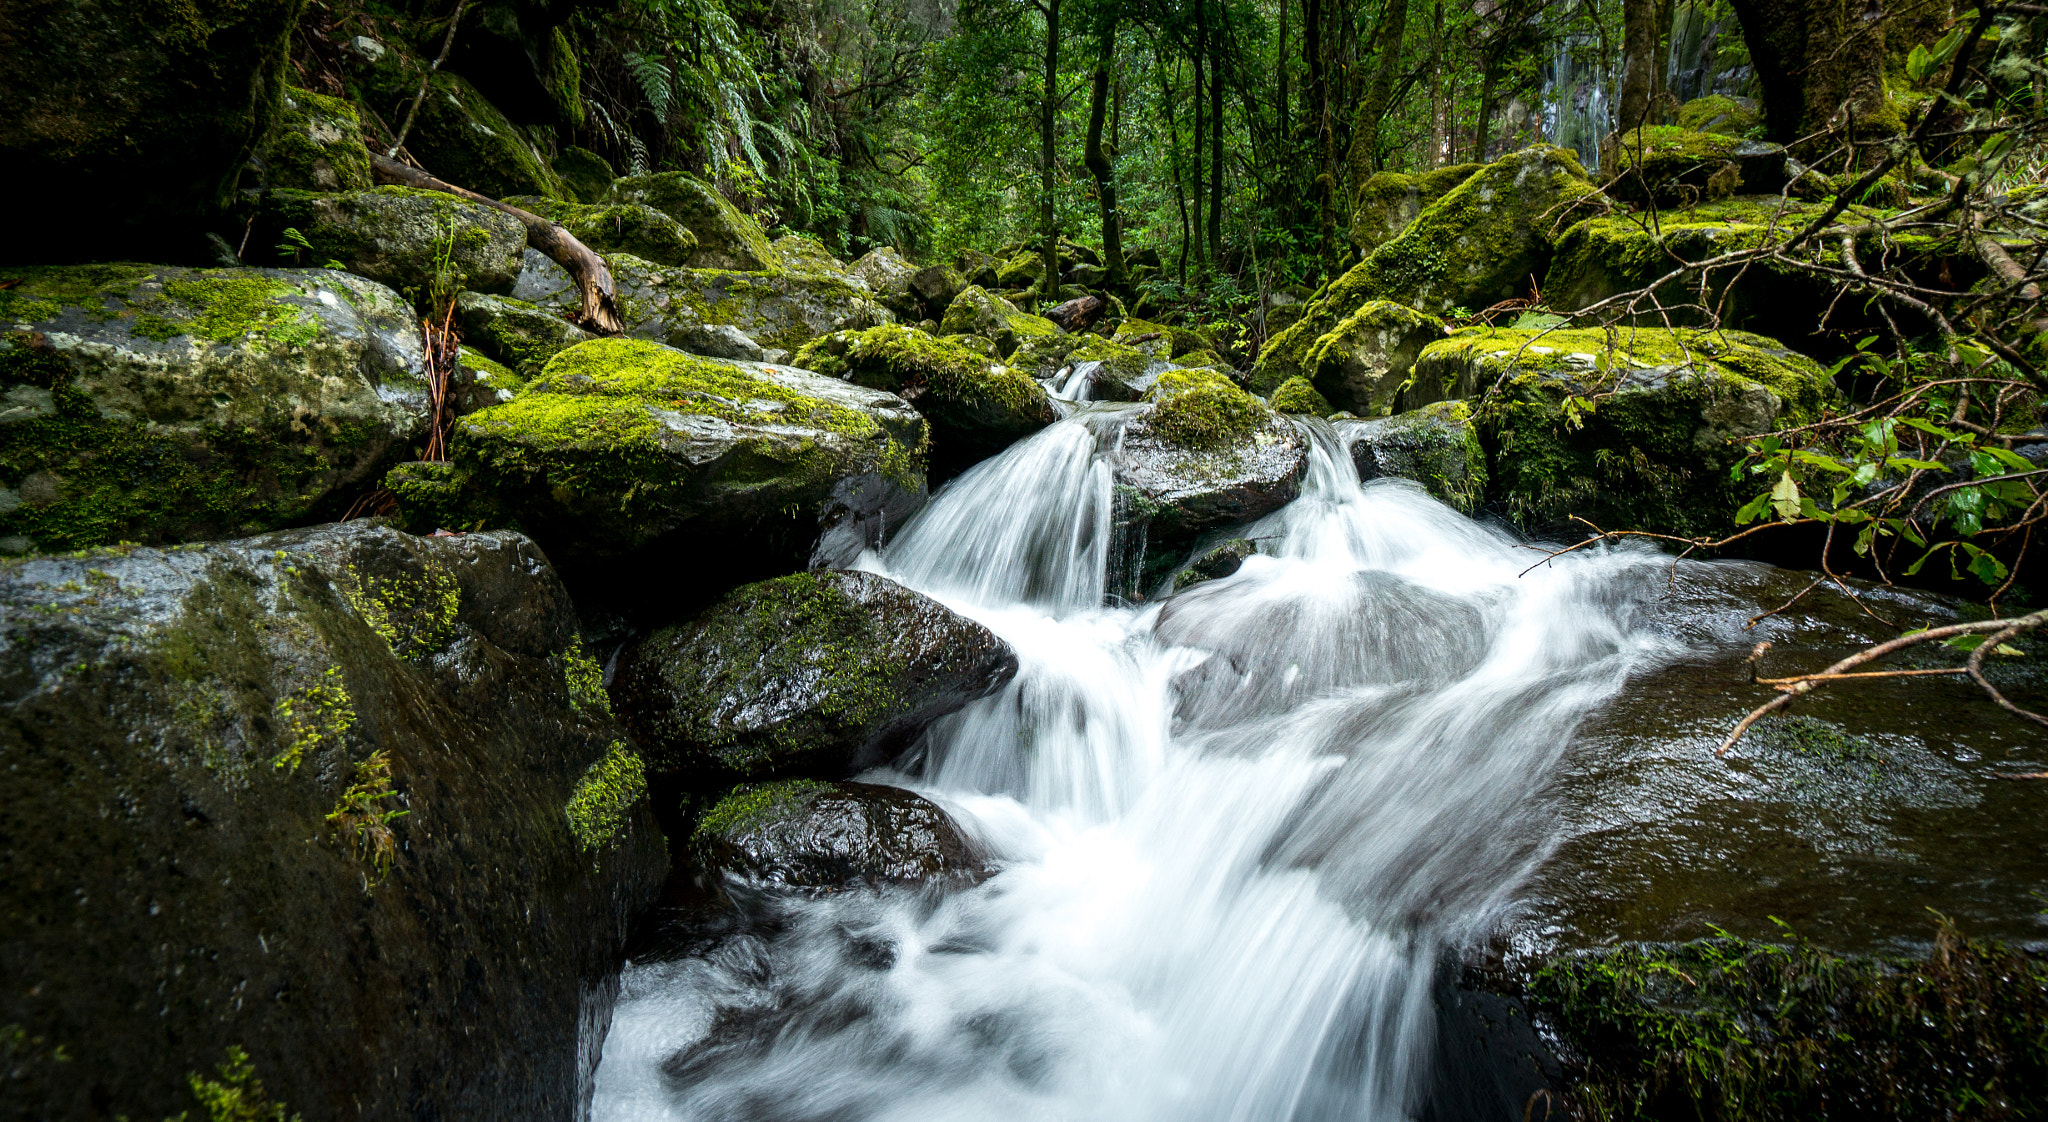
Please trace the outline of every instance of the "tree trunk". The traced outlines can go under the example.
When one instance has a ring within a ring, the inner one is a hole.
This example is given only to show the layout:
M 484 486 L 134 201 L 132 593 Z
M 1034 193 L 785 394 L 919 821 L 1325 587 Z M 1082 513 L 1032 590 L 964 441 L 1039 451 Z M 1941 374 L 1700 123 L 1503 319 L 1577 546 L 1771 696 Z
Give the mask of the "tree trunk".
M 1046 23 L 1045 67 L 1041 117 L 1041 226 L 1044 273 L 1041 286 L 1042 293 L 1049 299 L 1057 295 L 1060 284 L 1059 236 L 1055 200 L 1056 179 L 1055 141 L 1061 0 L 1040 0 Z
M 1283 145 L 1290 134 L 1289 87 L 1289 18 L 1294 0 L 1279 0 L 1279 23 L 1275 57 L 1276 81 L 1276 135 Z
M 1207 127 L 1204 66 L 1207 46 L 1206 0 L 1196 0 L 1196 34 L 1190 57 L 1193 79 L 1194 126 L 1191 144 L 1192 195 L 1193 209 L 1192 235 L 1198 271 L 1206 272 L 1208 261 L 1203 229 L 1206 201 L 1203 151 Z M 1208 80 L 1213 81 L 1214 75 L 1207 75 Z
M 1328 265 L 1334 248 L 1334 220 L 1332 202 L 1324 173 L 1330 160 L 1329 97 L 1325 35 L 1327 18 L 1323 0 L 1304 0 L 1303 53 L 1308 72 L 1308 103 L 1305 109 L 1305 124 L 1313 133 L 1314 200 L 1317 211 L 1318 236 L 1317 259 Z
M 1376 48 L 1379 54 L 1367 96 L 1360 102 L 1347 159 L 1351 197 L 1355 198 L 1367 179 L 1382 167 L 1379 136 L 1381 124 L 1390 106 L 1394 82 L 1400 67 L 1402 42 L 1404 38 L 1408 6 L 1407 0 L 1388 0 L 1381 19 Z
M 449 194 L 498 209 L 518 219 L 527 229 L 527 245 L 559 264 L 577 285 L 581 305 L 578 317 L 582 325 L 597 333 L 620 334 L 625 328 L 617 303 L 615 283 L 604 260 L 559 225 L 524 210 L 443 181 L 426 172 L 373 152 L 371 156 L 373 171 L 378 182 Z
M 1769 140 L 1788 144 L 1837 124 L 1841 109 L 1848 107 L 1847 120 L 1869 135 L 1897 134 L 1900 124 L 1886 103 L 1882 72 L 1886 53 L 1885 19 L 1865 20 L 1861 3 L 1851 6 L 1849 0 L 1732 0 L 1759 79 L 1765 131 Z
M 1225 39 L 1222 27 L 1214 28 L 1209 37 L 1210 110 L 1211 142 L 1210 207 L 1208 226 L 1209 258 L 1218 269 L 1222 268 L 1222 212 L 1225 204 L 1224 149 L 1225 118 L 1223 84 L 1226 67 L 1222 58 Z M 1225 14 L 1219 10 L 1219 18 Z
M 1120 218 L 1117 207 L 1117 192 L 1112 163 L 1103 147 L 1103 132 L 1109 106 L 1110 69 L 1114 61 L 1116 26 L 1113 19 L 1102 28 L 1093 78 L 1089 121 L 1084 150 L 1084 162 L 1096 182 L 1100 214 L 1106 287 L 1117 289 L 1123 285 L 1124 264 L 1121 243 Z
M 1625 133 L 1648 123 L 1651 100 L 1656 82 L 1655 78 L 1658 31 L 1657 0 L 1623 0 L 1624 33 L 1623 52 L 1623 76 L 1618 100 L 1617 131 Z
M 1489 51 L 1483 55 L 1482 68 L 1482 81 L 1474 131 L 1473 160 L 1486 163 L 1490 137 L 1491 117 L 1498 73 L 1502 62 L 1494 52 Z

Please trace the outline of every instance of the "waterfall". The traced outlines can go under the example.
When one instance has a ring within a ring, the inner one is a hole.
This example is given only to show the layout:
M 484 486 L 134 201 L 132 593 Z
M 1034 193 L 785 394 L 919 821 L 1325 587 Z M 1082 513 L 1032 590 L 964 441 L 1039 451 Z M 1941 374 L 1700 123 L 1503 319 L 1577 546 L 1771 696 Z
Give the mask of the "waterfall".
M 1111 479 L 1086 415 L 1060 423 L 953 481 L 868 567 L 927 593 L 998 632 L 1018 650 L 1021 671 L 1003 690 L 939 722 L 892 770 L 863 778 L 910 787 L 944 806 L 1000 860 L 999 873 L 974 888 L 845 892 L 768 901 L 768 921 L 698 957 L 628 966 L 597 1080 L 599 1122 L 664 1119 L 1396 1120 L 1419 1113 L 1435 1034 L 1431 984 L 1442 951 L 1486 931 L 1548 844 L 1543 791 L 1575 726 L 1663 648 L 1631 626 L 1636 608 L 1659 589 L 1669 563 L 1649 550 L 1580 551 L 1552 562 L 1395 480 L 1362 483 L 1326 423 L 1308 422 L 1314 457 L 1300 498 L 1244 531 L 1262 547 L 1235 572 L 1141 607 L 1105 604 Z

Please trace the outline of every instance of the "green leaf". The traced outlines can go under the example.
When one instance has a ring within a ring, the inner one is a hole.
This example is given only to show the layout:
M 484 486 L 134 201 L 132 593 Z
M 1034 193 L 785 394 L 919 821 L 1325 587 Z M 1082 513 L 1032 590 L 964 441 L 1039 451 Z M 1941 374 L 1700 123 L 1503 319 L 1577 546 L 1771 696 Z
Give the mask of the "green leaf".
M 1780 475 L 1770 494 L 1770 500 L 1780 517 L 1788 522 L 1794 519 L 1800 514 L 1800 490 L 1788 471 Z
M 1924 45 L 1916 45 L 1909 54 L 1906 64 L 1907 75 L 1916 84 L 1925 81 L 1934 68 L 1935 63 L 1932 55 Z
M 1767 492 L 1758 495 L 1736 513 L 1735 520 L 1738 525 L 1746 525 L 1766 516 L 1772 506 L 1772 495 Z
M 1937 471 L 1944 470 L 1944 465 L 1935 462 L 1904 457 L 1894 457 L 1887 459 L 1884 463 L 1887 468 L 1896 469 L 1902 467 L 1910 469 Z

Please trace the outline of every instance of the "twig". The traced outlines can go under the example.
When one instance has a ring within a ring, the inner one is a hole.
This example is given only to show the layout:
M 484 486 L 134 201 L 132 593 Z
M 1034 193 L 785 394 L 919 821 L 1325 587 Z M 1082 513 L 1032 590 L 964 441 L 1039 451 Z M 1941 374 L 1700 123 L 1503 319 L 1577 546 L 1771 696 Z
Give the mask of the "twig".
M 439 54 L 422 77 L 418 91 L 390 147 L 384 154 L 386 159 L 395 159 L 405 140 L 427 93 L 432 75 L 437 72 L 449 55 L 459 22 L 468 5 L 468 0 L 459 0 L 450 19 Z

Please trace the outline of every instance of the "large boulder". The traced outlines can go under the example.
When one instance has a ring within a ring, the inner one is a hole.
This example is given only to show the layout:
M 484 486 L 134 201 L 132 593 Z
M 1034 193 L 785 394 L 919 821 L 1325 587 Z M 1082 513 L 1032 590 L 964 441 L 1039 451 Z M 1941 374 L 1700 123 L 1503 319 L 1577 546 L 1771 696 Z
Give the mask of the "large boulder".
M 1526 295 L 1546 267 L 1554 238 L 1587 214 L 1605 207 L 1571 150 L 1538 144 L 1489 164 L 1423 210 L 1398 236 L 1374 249 L 1362 262 L 1323 288 L 1296 322 L 1266 344 L 1268 349 L 1287 356 L 1304 354 L 1314 342 L 1371 300 L 1389 300 L 1438 315 L 1459 307 L 1481 309 L 1510 297 Z
M 611 183 L 617 177 L 615 169 L 603 156 L 584 148 L 573 146 L 564 146 L 554 160 L 553 167 L 570 197 L 575 201 L 587 204 L 601 203 L 609 193 Z
M 456 298 L 456 312 L 462 338 L 486 355 L 509 368 L 523 379 L 538 377 L 548 360 L 562 351 L 595 336 L 555 314 L 521 300 L 466 291 Z
M 793 233 L 784 235 L 770 244 L 777 266 L 789 272 L 842 276 L 848 273 L 848 266 L 832 254 L 820 240 L 810 235 Z
M 1475 422 L 1490 458 L 1493 492 L 1510 517 L 1529 531 L 1581 529 L 1570 517 L 1587 518 L 1601 528 L 1717 536 L 1732 530 L 1734 513 L 1754 492 L 1728 474 L 1743 454 L 1741 439 L 1814 419 L 1836 394 L 1830 378 L 1817 363 L 1762 337 L 1742 333 L 1640 328 L 1609 333 L 1588 329 L 1549 331 L 1467 328 L 1423 350 L 1402 405 L 1411 409 L 1439 400 L 1477 398 L 1497 386 L 1476 408 Z
M 1749 98 L 1715 94 L 1690 100 L 1680 106 L 1676 122 L 1679 127 L 1692 131 L 1738 137 L 1744 137 L 1759 125 L 1761 119 L 1756 100 Z
M 924 318 L 923 300 L 912 288 L 912 280 L 918 273 L 918 267 L 903 257 L 893 247 L 883 246 L 871 251 L 854 262 L 847 271 L 863 280 L 873 292 L 876 300 L 891 311 L 914 322 Z
M 458 421 L 454 441 L 457 470 L 467 473 L 469 494 L 540 538 L 552 556 L 575 559 L 618 557 L 680 533 L 724 535 L 723 551 L 765 542 L 794 559 L 846 563 L 923 502 L 926 423 L 902 398 L 794 368 L 703 358 L 643 340 L 604 337 L 563 350 L 511 402 L 478 411 Z M 468 520 L 452 511 L 441 524 Z
M 797 365 L 863 386 L 895 393 L 909 401 L 931 422 L 935 444 L 949 451 L 980 459 L 1054 422 L 1058 418 L 1044 388 L 1026 373 L 991 360 L 949 340 L 936 338 L 914 328 L 891 325 L 855 332 L 834 333 L 807 346 L 795 356 Z
M 605 255 L 624 253 L 655 264 L 680 266 L 688 264 L 698 248 L 696 236 L 670 216 L 642 203 L 576 204 L 531 195 L 505 200 L 559 224 L 587 246 Z
M 683 264 L 693 268 L 757 272 L 774 269 L 779 261 L 758 223 L 743 213 L 713 187 L 683 172 L 663 173 L 620 178 L 611 185 L 609 202 L 643 204 L 670 216 L 695 236 L 698 245 Z
M 970 285 L 962 290 L 945 312 L 940 327 L 940 335 L 975 335 L 992 340 L 1002 356 L 1008 359 L 1026 339 L 1059 335 L 1061 330 L 1048 319 L 1022 312 L 1008 301 L 977 286 Z
M 1683 206 L 1739 194 L 1765 194 L 1779 191 L 1787 184 L 1786 151 L 1782 145 L 1660 124 L 1631 130 L 1613 138 L 1606 185 L 1609 195 L 1633 201 L 1654 201 L 1663 206 Z
M 201 234 L 228 204 L 247 159 L 278 113 L 289 55 L 289 36 L 303 6 L 295 0 L 195 0 L 171 12 L 143 5 L 6 0 L 0 7 L 0 91 L 0 158 L 0 208 L 15 219 L 5 259 L 13 261 L 65 261 L 160 257 L 184 261 L 212 259 Z
M 889 579 L 866 573 L 828 570 L 797 574 L 739 588 L 686 624 L 660 629 L 625 651 L 612 689 L 623 718 L 644 747 L 651 770 L 682 773 L 689 786 L 793 777 L 842 778 L 887 761 L 931 721 L 992 692 L 1016 673 L 1017 655 L 990 630 Z
M 70 550 L 126 540 L 151 544 L 259 532 L 339 509 L 374 484 L 375 470 L 424 432 L 427 407 L 420 336 L 409 305 L 382 285 L 338 272 L 104 265 L 0 271 L 0 395 L 0 548 L 8 552 Z
M 1349 234 L 1352 243 L 1361 253 L 1368 253 L 1398 236 L 1428 207 L 1486 166 L 1474 163 L 1449 166 L 1415 174 L 1386 171 L 1376 173 L 1361 186 L 1356 196 Z
M 1298 495 L 1307 466 L 1308 442 L 1302 431 L 1221 375 L 1209 370 L 1176 370 L 1161 374 L 1145 406 L 1130 415 L 1108 451 L 1117 487 L 1117 520 L 1128 537 L 1145 541 L 1148 558 L 1168 561 L 1207 531 L 1256 518 L 1284 506 Z M 1141 585 L 1151 585 L 1150 572 L 1140 574 Z
M 535 142 L 465 79 L 445 70 L 434 73 L 406 146 L 434 176 L 494 198 L 535 195 L 562 198 L 569 194 Z M 390 102 L 395 113 L 402 115 L 419 83 L 416 71 L 394 83 L 396 98 Z
M 564 588 L 533 544 L 504 531 L 427 539 L 358 521 L 172 550 L 129 548 L 13 563 L 0 570 L 0 756 L 0 1010 L 8 1055 L 0 1118 L 206 1117 L 202 1078 L 244 1056 L 281 1117 L 574 1117 L 605 1033 L 628 924 L 659 887 L 667 862 L 637 760 L 611 716 Z
M 364 191 L 373 185 L 369 152 L 362 138 L 357 107 L 344 99 L 325 96 L 294 87 L 285 87 L 281 111 L 265 135 L 255 157 L 264 188 L 330 192 Z
M 1434 497 L 1465 513 L 1472 513 L 1484 498 L 1488 477 L 1485 455 L 1472 419 L 1471 408 L 1463 401 L 1448 401 L 1389 417 L 1332 422 L 1339 439 L 1348 450 L 1362 482 L 1378 478 L 1401 478 L 1420 483 Z
M 842 275 L 790 272 L 737 272 L 723 269 L 666 267 L 619 252 L 609 257 L 629 335 L 683 346 L 693 328 L 729 324 L 765 348 L 792 352 L 811 340 L 835 331 L 861 329 L 890 322 L 890 314 L 875 303 L 861 281 Z M 548 258 L 529 250 L 513 296 L 559 314 L 572 314 L 580 308 L 580 294 L 568 274 Z
M 722 878 L 755 887 L 829 889 L 862 885 L 878 886 L 918 882 L 937 877 L 971 877 L 984 870 L 986 855 L 941 808 L 909 790 L 872 784 L 799 779 L 738 786 L 707 811 L 694 829 L 690 843 L 698 867 Z
M 444 258 L 457 285 L 483 293 L 510 293 L 523 267 L 527 239 L 524 225 L 502 210 L 449 195 L 394 186 L 383 187 L 334 195 L 282 189 L 265 193 L 254 228 L 263 257 L 298 266 L 323 266 L 329 264 L 402 291 L 415 290 L 423 301 Z
M 1262 350 L 1250 376 L 1250 386 L 1257 391 L 1270 393 L 1290 377 L 1305 377 L 1339 409 L 1370 417 L 1388 414 L 1421 349 L 1445 336 L 1446 328 L 1440 319 L 1398 303 L 1378 300 L 1368 302 L 1320 337 L 1309 341 L 1297 336 Z

